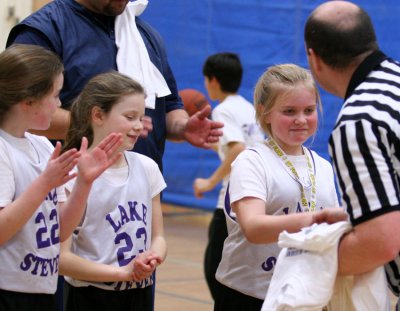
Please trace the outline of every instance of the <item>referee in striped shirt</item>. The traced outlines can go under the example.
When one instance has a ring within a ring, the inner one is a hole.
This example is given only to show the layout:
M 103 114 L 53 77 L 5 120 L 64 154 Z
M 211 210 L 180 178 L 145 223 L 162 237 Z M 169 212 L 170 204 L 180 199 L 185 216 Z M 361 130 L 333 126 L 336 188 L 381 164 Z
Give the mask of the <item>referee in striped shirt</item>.
M 329 1 L 322 4 L 313 11 L 306 22 L 305 31 L 306 48 L 309 65 L 315 79 L 325 90 L 344 99 L 344 103 L 329 141 L 329 150 L 337 175 L 337 179 L 341 190 L 342 202 L 348 213 L 354 229 L 342 239 L 339 249 L 339 273 L 345 275 L 360 274 L 385 265 L 388 283 L 393 293 L 399 296 L 400 288 L 400 154 L 400 65 L 379 50 L 373 26 L 367 13 L 355 4 L 345 1 Z M 399 303 L 396 310 L 400 310 Z

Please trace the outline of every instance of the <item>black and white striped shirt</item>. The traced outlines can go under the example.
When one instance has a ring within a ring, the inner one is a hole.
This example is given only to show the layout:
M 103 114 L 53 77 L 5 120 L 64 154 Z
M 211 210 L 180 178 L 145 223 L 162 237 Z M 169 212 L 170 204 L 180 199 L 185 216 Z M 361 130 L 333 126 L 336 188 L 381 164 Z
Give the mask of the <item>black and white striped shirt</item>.
M 356 70 L 350 82 L 343 107 L 339 114 L 336 124 L 329 141 L 329 150 L 338 179 L 342 197 L 342 203 L 347 210 L 353 225 L 359 224 L 386 213 L 400 209 L 400 75 L 400 64 L 387 57 L 382 52 L 378 51 L 370 55 Z M 386 267 L 387 274 L 390 285 L 394 292 L 400 293 L 400 262 L 399 257 L 396 261 L 389 263 Z

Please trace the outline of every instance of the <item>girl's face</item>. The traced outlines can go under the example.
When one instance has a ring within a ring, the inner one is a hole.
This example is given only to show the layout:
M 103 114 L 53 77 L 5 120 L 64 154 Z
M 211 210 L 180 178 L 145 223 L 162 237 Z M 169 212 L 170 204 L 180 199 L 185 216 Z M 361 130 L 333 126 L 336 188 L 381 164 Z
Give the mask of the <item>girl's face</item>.
M 277 101 L 272 109 L 267 115 L 265 121 L 270 124 L 271 128 L 272 136 L 286 154 L 293 155 L 298 155 L 302 154 L 302 144 L 316 132 L 318 122 L 317 101 L 315 92 L 307 88 L 303 85 L 299 85 L 277 97 Z
M 99 141 L 111 133 L 121 133 L 123 140 L 120 150 L 131 150 L 139 137 L 143 128 L 142 120 L 145 112 L 145 98 L 143 94 L 133 94 L 122 97 L 119 102 L 114 105 L 109 113 L 103 116 L 102 122 L 100 127 L 96 127 L 94 130 L 98 129 L 101 133 L 94 133 L 96 137 L 100 134 Z
M 38 130 L 47 130 L 50 126 L 51 121 L 54 114 L 57 109 L 61 106 L 61 102 L 59 98 L 59 95 L 63 85 L 64 78 L 62 73 L 56 77 L 54 81 L 52 90 L 46 95 L 38 100 L 34 100 L 31 104 L 32 122 L 30 125 L 29 129 Z

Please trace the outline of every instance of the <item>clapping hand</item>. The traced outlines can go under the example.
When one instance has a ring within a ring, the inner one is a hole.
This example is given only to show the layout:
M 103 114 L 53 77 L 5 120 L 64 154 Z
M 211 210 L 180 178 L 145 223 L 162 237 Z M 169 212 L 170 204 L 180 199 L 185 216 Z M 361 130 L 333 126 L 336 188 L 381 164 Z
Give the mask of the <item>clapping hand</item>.
M 49 159 L 48 163 L 45 169 L 42 174 L 44 178 L 43 179 L 49 184 L 49 189 L 60 186 L 67 182 L 73 178 L 76 177 L 76 173 L 70 173 L 73 167 L 78 163 L 78 159 L 81 154 L 76 149 L 72 149 L 60 155 L 61 149 L 61 143 L 57 142 L 54 150 L 52 154 Z
M 90 151 L 87 150 L 88 144 L 87 138 L 83 137 L 79 153 L 82 154 L 81 155 L 78 161 L 78 171 L 80 175 L 86 182 L 90 183 L 94 181 L 101 173 L 116 162 L 121 156 L 121 154 L 118 149 L 122 143 L 122 138 L 121 134 L 112 133 L 105 138 L 94 148 Z

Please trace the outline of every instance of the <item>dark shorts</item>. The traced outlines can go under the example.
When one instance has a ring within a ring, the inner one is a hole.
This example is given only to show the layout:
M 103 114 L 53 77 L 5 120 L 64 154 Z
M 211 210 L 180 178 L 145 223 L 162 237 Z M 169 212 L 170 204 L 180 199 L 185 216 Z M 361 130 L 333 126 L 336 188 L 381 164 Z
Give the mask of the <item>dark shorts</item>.
M 206 281 L 214 301 L 218 295 L 220 284 L 215 278 L 215 275 L 222 256 L 223 246 L 225 240 L 228 235 L 226 221 L 224 211 L 225 210 L 217 208 L 214 213 L 209 226 L 208 237 L 208 243 L 205 251 L 204 262 L 204 269 Z
M 65 282 L 67 294 L 66 298 L 66 311 L 116 311 L 120 310 L 141 311 L 153 311 L 152 287 L 150 286 L 143 288 L 138 288 L 120 291 L 116 291 L 104 290 L 93 286 L 85 287 L 74 287 Z
M 4 290 L 0 289 L 0 310 L 21 311 L 57 311 L 56 298 L 54 294 L 46 294 L 26 293 L 16 292 Z
M 219 296 L 215 299 L 214 311 L 258 311 L 262 309 L 263 300 L 258 299 L 254 297 L 249 296 L 242 293 L 226 286 L 220 283 L 221 288 L 219 292 Z

